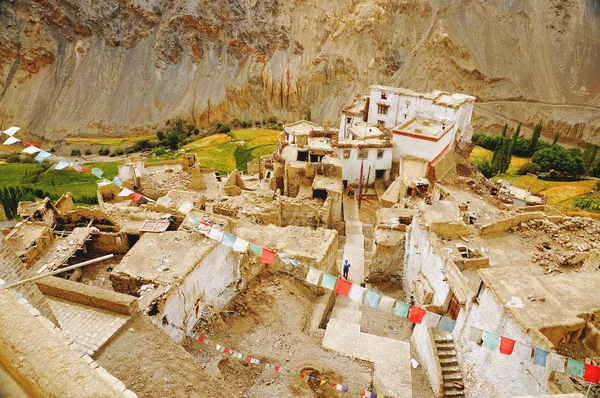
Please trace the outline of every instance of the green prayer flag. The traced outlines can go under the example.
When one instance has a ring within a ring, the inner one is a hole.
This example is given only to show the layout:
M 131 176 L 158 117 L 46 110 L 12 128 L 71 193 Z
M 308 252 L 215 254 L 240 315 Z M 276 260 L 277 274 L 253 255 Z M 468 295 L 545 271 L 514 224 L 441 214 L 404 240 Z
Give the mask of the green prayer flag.
M 500 336 L 496 334 L 485 331 L 483 335 L 483 346 L 491 350 L 495 350 L 499 349 L 500 343 Z
M 359 395 L 360 391 L 359 393 L 359 389 L 354 389 L 353 391 L 353 395 Z
M 337 281 L 336 277 L 330 274 L 324 272 L 323 277 L 321 282 L 321 286 L 327 289 L 332 290 L 335 288 L 335 285 Z
M 449 333 L 453 333 L 456 323 L 456 321 L 446 317 L 442 317 L 439 324 L 438 323 L 438 328 L 445 331 Z
M 253 243 L 250 243 L 250 247 L 251 251 L 258 255 L 258 256 L 262 256 L 262 254 L 263 248 L 260 246 Z
M 570 358 L 568 358 L 567 367 L 567 373 L 574 376 L 583 377 L 584 371 L 584 363 Z
M 394 311 L 395 315 L 406 318 L 408 316 L 409 308 L 410 310 L 410 305 L 404 302 L 396 300 L 396 304 L 395 309 Z

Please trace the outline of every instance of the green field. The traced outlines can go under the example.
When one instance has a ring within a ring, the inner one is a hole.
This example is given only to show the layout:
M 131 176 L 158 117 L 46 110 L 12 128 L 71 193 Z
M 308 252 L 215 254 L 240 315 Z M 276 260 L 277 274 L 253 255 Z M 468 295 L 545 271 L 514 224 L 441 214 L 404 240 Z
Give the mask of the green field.
M 199 162 L 202 167 L 213 168 L 221 172 L 230 172 L 236 168 L 241 171 L 247 170 L 247 163 L 258 158 L 258 157 L 272 153 L 275 149 L 281 132 L 276 130 L 246 129 L 232 131 L 231 135 L 223 134 L 212 135 L 193 142 L 185 146 L 184 149 L 194 152 L 198 156 Z
M 120 138 L 79 138 L 75 137 L 66 139 L 70 142 L 77 143 L 86 143 L 94 145 L 109 146 L 117 146 L 127 144 L 129 144 L 140 141 L 157 139 L 155 135 L 150 135 L 146 136 L 140 136 Z
M 519 158 L 513 156 L 510 166 L 506 174 L 496 176 L 491 179 L 494 180 L 501 179 L 511 181 L 513 185 L 525 189 L 530 188 L 533 193 L 541 194 L 547 197 L 547 203 L 552 206 L 566 213 L 574 215 L 590 215 L 598 217 L 598 212 L 594 213 L 590 211 L 585 211 L 575 208 L 575 198 L 588 194 L 595 186 L 597 180 L 563 181 L 552 181 L 542 180 L 530 175 L 517 175 L 518 168 L 523 164 L 531 161 L 531 158 Z M 478 162 L 485 160 L 490 161 L 494 152 L 481 147 L 476 146 L 471 153 L 471 160 Z

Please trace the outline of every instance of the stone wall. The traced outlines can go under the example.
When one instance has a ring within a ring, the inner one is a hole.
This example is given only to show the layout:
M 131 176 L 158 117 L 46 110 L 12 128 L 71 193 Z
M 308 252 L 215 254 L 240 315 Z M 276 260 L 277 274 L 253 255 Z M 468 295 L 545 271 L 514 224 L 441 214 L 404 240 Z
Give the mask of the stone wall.
M 543 213 L 539 212 L 526 213 L 518 214 L 513 217 L 503 220 L 502 220 L 482 226 L 479 232 L 480 236 L 488 235 L 496 233 L 505 232 L 514 227 L 518 226 L 521 222 L 525 222 L 534 219 L 539 219 L 545 217 Z
M 0 237 L 0 277 L 4 282 L 9 283 L 24 280 L 34 275 L 27 271 L 15 253 L 9 248 L 4 239 Z M 12 289 L 24 297 L 39 311 L 48 319 L 56 324 L 57 321 L 50 307 L 34 282 L 31 282 Z
M 281 226 L 284 227 L 291 225 L 315 228 L 320 225 L 320 216 L 318 208 L 309 203 L 303 202 L 296 200 L 292 200 L 281 197 Z
M 126 254 L 129 249 L 127 234 L 120 232 L 113 233 L 109 232 L 101 232 L 92 236 L 93 239 L 88 243 L 88 251 L 97 254 Z
M 433 391 L 436 396 L 442 396 L 444 390 L 443 387 L 444 382 L 443 381 L 442 370 L 439 362 L 433 333 L 432 329 L 426 327 L 422 325 L 415 325 L 410 341 L 417 353 L 418 360 L 423 368 Z
M 39 289 L 43 294 L 78 303 L 127 315 L 133 315 L 138 309 L 138 303 L 135 297 L 71 281 L 52 276 L 36 281 L 36 283 Z
M 395 230 L 387 228 L 377 228 L 375 232 L 373 253 L 371 263 L 367 266 L 365 278 L 371 281 L 379 279 L 387 279 L 391 276 L 397 276 L 402 273 L 402 268 L 405 251 L 405 244 L 406 234 L 404 225 L 400 225 L 402 230 Z

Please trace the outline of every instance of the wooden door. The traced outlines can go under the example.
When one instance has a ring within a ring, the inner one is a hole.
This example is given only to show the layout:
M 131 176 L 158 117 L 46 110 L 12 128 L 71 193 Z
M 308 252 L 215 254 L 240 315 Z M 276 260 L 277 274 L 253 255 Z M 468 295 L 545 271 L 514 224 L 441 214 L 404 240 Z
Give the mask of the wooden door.
M 448 307 L 447 313 L 449 318 L 456 320 L 458 317 L 461 307 L 460 303 L 457 297 L 456 297 L 454 293 L 452 293 L 450 303 Z

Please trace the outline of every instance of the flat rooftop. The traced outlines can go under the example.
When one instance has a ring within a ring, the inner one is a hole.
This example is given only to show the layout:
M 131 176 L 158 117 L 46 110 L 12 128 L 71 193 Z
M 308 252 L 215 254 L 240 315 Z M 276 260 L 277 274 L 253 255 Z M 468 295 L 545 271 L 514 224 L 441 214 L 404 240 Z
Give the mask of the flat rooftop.
M 145 233 L 123 258 L 112 272 L 116 274 L 123 274 L 135 279 L 139 279 L 163 285 L 172 284 L 181 280 L 195 268 L 198 263 L 219 244 L 201 234 L 181 231 L 169 231 L 161 233 Z
M 400 133 L 409 134 L 413 136 L 419 136 L 432 138 L 438 140 L 448 132 L 452 128 L 453 124 L 452 122 L 446 122 L 430 119 L 419 117 L 414 117 L 406 121 L 393 129 L 393 132 L 397 134 Z
M 334 150 L 329 139 L 325 137 L 315 137 L 313 138 L 308 138 L 308 145 L 307 145 L 309 150 L 318 150 L 330 151 Z
M 473 96 L 457 93 L 451 93 L 438 90 L 428 93 L 417 92 L 409 89 L 379 85 L 374 85 L 370 87 L 373 90 L 420 98 L 431 99 L 435 104 L 448 107 L 456 108 L 468 102 L 474 102 L 476 98 Z
M 365 111 L 367 103 L 368 98 L 369 100 L 369 95 L 360 95 L 355 101 L 353 104 L 343 109 L 344 114 L 355 115 L 361 115 Z
M 502 268 L 480 270 L 479 274 L 486 285 L 521 326 L 527 329 L 542 329 L 560 326 L 571 327 L 578 327 L 584 325 L 586 321 L 579 316 L 600 311 L 600 302 L 597 298 L 597 293 L 600 289 L 600 272 L 587 272 L 558 275 L 533 275 L 528 267 L 510 269 Z
M 293 123 L 287 124 L 283 126 L 283 130 L 287 133 L 295 136 L 304 135 L 309 135 L 311 131 L 317 130 L 321 131 L 325 129 L 317 124 L 306 120 L 301 120 L 303 121 L 298 121 Z
M 348 130 L 352 135 L 355 140 L 359 140 L 371 138 L 377 138 L 383 136 L 384 133 L 375 125 L 365 122 L 358 122 L 352 127 L 348 129 Z
M 326 190 L 330 192 L 334 192 L 341 193 L 343 192 L 343 185 L 341 180 L 339 177 L 333 176 L 316 175 L 313 181 L 313 189 L 319 189 Z

